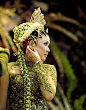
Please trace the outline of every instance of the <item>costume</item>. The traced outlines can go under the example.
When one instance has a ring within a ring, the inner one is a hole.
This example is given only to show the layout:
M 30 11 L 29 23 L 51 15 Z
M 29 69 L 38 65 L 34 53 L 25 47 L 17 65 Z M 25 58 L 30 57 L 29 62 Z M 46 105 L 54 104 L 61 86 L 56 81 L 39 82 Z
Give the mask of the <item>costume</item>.
M 48 65 L 44 65 L 42 61 L 40 61 L 34 64 L 35 63 L 30 62 L 25 60 L 24 56 L 24 52 L 26 47 L 30 40 L 32 40 L 37 44 L 38 39 L 42 39 L 41 32 L 44 31 L 44 25 L 46 24 L 43 14 L 41 12 L 40 8 L 36 9 L 38 10 L 35 10 L 31 17 L 31 18 L 30 22 L 20 24 L 20 25 L 14 28 L 14 41 L 16 45 L 18 48 L 18 61 L 13 63 L 9 63 L 8 67 L 9 66 L 11 68 L 18 66 L 20 67 L 20 73 L 22 74 L 16 73 L 18 74 L 14 74 L 8 70 L 8 71 L 10 78 L 9 90 L 8 95 L 9 95 L 10 107 L 11 110 L 47 110 L 47 105 L 45 100 L 42 95 L 40 88 L 41 85 L 45 91 L 46 90 L 52 93 L 51 86 L 51 85 L 48 80 L 48 76 L 46 72 L 49 71 L 50 71 L 50 75 L 54 81 L 55 85 L 57 84 L 57 80 L 56 82 L 57 77 L 56 70 L 54 66 Z M 37 31 L 38 35 L 38 36 L 31 34 L 35 31 Z M 44 32 L 42 33 L 46 34 Z
M 24 91 L 23 78 L 22 74 L 17 74 L 17 75 L 10 73 L 9 72 L 10 78 L 9 93 L 9 94 L 10 110 L 27 110 L 25 109 L 24 100 Z M 26 65 L 28 66 L 28 69 L 30 77 L 31 93 L 30 99 L 31 101 L 31 110 L 47 110 L 47 106 L 46 102 L 41 93 L 40 86 L 39 88 L 39 84 L 40 80 L 38 83 L 38 79 L 36 73 L 35 71 L 34 73 L 34 68 L 36 68 L 36 64 L 35 66 L 32 62 L 26 61 Z M 41 66 L 44 70 L 48 70 L 51 71 L 51 77 L 52 75 L 55 83 L 56 86 L 57 81 L 55 80 L 56 78 L 56 72 L 55 67 L 51 65 L 44 64 Z M 15 66 L 20 64 L 17 62 L 13 62 L 15 63 L 10 63 L 9 65 L 12 69 L 12 66 Z M 43 73 L 42 70 L 41 72 Z M 27 82 L 28 84 L 28 81 Z

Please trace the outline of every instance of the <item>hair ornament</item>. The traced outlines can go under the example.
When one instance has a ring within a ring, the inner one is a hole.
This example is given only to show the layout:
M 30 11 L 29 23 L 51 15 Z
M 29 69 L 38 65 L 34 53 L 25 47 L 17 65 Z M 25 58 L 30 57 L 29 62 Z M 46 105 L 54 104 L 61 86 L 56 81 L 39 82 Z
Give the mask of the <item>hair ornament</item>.
M 35 10 L 32 15 L 30 21 L 30 22 L 23 23 L 18 26 L 17 26 L 13 29 L 14 35 L 14 42 L 15 42 L 17 47 L 19 47 L 25 39 L 27 39 L 33 31 L 37 31 L 38 33 L 38 39 L 39 37 L 40 31 L 44 31 L 44 26 L 46 23 L 45 18 L 44 20 L 44 16 L 41 12 L 40 8 L 39 8 L 35 9 Z
M 32 23 L 38 22 L 39 23 L 45 25 L 46 23 L 45 18 L 44 20 L 44 16 L 41 12 L 40 8 L 39 8 L 35 9 L 35 10 L 32 15 L 30 21 Z
M 47 34 L 48 32 L 48 27 L 46 30 Z
M 32 24 L 27 30 L 27 32 L 26 30 L 22 37 L 19 37 L 18 41 L 19 39 L 19 42 L 21 42 L 28 38 L 28 37 L 31 33 L 37 29 L 40 30 L 38 33 L 42 30 L 43 30 L 43 27 L 45 27 L 41 24 L 37 22 L 33 23 L 34 24 L 30 23 Z

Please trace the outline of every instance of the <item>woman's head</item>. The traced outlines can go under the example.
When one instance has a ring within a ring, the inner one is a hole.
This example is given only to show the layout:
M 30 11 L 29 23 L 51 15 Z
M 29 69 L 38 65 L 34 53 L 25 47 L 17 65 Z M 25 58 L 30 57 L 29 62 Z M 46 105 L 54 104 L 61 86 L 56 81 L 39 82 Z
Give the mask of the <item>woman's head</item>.
M 37 31 L 33 31 L 29 37 L 24 41 L 22 43 L 23 47 L 21 47 L 23 52 L 26 53 L 26 49 L 28 45 L 29 46 L 34 47 L 37 51 L 42 61 L 46 61 L 45 60 L 47 56 L 50 51 L 49 47 L 50 41 L 49 34 L 48 36 L 47 32 L 42 31 L 39 35 L 39 39 L 38 36 L 38 32 Z
M 27 44 L 27 39 L 32 40 L 35 42 L 37 42 L 40 36 L 39 36 L 42 31 L 44 31 L 44 26 L 46 23 L 45 18 L 44 20 L 44 16 L 41 12 L 40 8 L 39 8 L 35 9 L 35 10 L 32 15 L 30 21 L 30 22 L 23 23 L 13 29 L 14 33 L 14 41 L 16 45 L 18 48 L 19 51 L 20 47 L 23 47 L 22 42 L 25 43 L 26 42 Z M 35 34 L 36 32 L 36 36 Z
M 42 57 L 42 55 L 43 51 L 41 51 L 42 49 L 41 44 L 43 44 L 43 41 L 47 41 L 48 42 L 46 46 L 46 43 L 44 43 L 45 47 L 49 48 L 48 47 L 47 45 L 49 45 L 50 40 L 48 35 L 44 30 L 44 26 L 46 23 L 45 19 L 44 21 L 44 16 L 41 12 L 40 8 L 36 9 L 38 10 L 35 10 L 31 17 L 30 22 L 23 23 L 16 27 L 15 27 L 13 31 L 14 31 L 14 41 L 17 47 L 18 47 L 18 51 L 23 51 L 21 52 L 26 53 L 26 48 L 28 44 L 29 46 L 29 44 L 32 40 L 36 46 L 38 52 L 41 57 Z M 47 56 L 48 52 L 44 52 L 45 57 Z M 49 52 L 49 49 L 48 50 Z
M 49 36 L 46 32 L 42 31 L 39 36 L 40 36 L 38 40 L 36 41 L 38 42 L 34 42 L 34 40 L 30 40 L 28 44 L 27 43 L 27 47 L 28 45 L 33 48 L 35 48 L 39 55 L 42 61 L 45 61 L 49 52 L 50 52 L 49 46 L 50 42 L 50 40 Z M 25 48 L 25 50 L 26 50 L 26 49 Z M 28 57 L 28 54 L 27 55 Z

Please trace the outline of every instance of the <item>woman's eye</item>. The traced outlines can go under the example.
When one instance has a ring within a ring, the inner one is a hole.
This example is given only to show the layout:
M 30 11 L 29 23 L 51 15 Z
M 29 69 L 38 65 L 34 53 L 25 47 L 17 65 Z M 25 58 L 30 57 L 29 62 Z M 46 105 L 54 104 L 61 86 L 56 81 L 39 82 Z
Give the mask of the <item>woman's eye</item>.
M 46 41 L 44 44 L 45 45 L 47 45 Z

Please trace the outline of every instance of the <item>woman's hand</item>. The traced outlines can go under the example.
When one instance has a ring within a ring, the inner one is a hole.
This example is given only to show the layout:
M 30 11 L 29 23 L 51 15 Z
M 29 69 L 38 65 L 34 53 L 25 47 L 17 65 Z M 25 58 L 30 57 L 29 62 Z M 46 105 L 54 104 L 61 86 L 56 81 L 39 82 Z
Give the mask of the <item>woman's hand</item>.
M 26 52 L 26 53 L 28 57 L 30 60 L 31 61 L 34 63 L 36 63 L 40 61 L 41 59 L 38 53 L 35 48 L 36 47 L 28 46 L 27 45 Z

